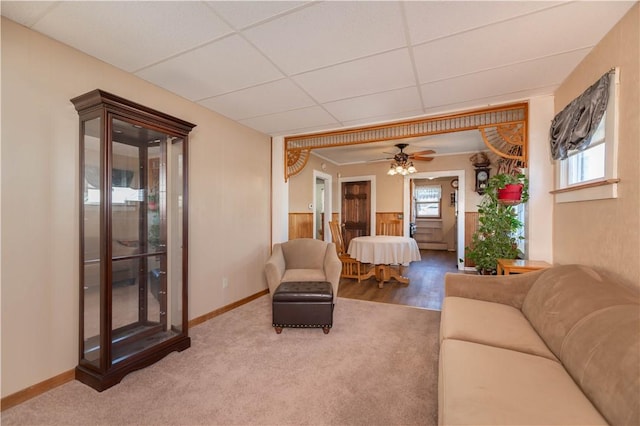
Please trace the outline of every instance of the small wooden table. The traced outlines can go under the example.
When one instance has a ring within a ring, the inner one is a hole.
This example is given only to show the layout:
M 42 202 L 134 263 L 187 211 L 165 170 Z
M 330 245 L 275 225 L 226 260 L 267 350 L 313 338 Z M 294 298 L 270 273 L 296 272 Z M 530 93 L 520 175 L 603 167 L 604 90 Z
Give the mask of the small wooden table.
M 522 273 L 548 268 L 553 266 L 547 262 L 543 261 L 530 260 L 516 259 L 497 259 L 497 275 L 509 275 L 512 273 Z

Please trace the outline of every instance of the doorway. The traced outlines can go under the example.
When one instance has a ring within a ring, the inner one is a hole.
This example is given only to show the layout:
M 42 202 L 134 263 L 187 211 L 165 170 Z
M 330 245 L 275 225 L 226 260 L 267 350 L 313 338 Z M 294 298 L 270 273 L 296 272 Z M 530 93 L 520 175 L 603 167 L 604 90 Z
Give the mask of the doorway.
M 355 181 L 347 181 L 341 182 L 341 222 L 344 234 L 344 241 L 345 247 L 349 247 L 349 243 L 352 238 L 371 235 L 372 222 L 371 217 L 372 205 L 371 201 L 372 189 L 371 181 L 367 180 L 359 180 Z
M 412 188 L 411 181 L 414 179 L 431 179 L 444 177 L 457 178 L 457 189 L 455 192 L 456 197 L 454 201 L 456 213 L 455 229 L 456 235 L 456 240 L 457 266 L 459 270 L 464 270 L 465 244 L 465 192 L 465 170 L 450 170 L 444 171 L 416 173 L 410 176 L 404 177 L 404 186 L 403 191 L 404 207 L 403 209 L 405 221 L 404 223 L 405 235 L 409 235 L 408 231 L 411 214 L 411 206 Z
M 332 204 L 332 179 L 331 175 L 315 170 L 312 177 L 314 177 L 313 192 L 313 238 L 326 241 L 330 241 L 330 235 L 328 222 L 331 220 Z

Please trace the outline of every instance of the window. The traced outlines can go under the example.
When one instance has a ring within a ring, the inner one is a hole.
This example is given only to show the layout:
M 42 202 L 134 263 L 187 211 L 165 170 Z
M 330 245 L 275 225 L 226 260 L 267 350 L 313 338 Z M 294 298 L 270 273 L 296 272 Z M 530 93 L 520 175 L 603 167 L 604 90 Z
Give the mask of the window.
M 423 186 L 416 186 L 414 193 L 416 210 L 416 217 L 421 218 L 441 218 L 441 194 L 442 190 L 440 185 L 425 185 Z
M 570 151 L 567 159 L 561 161 L 561 186 L 565 187 L 605 178 L 605 162 L 606 154 L 605 150 L 606 118 L 606 112 L 591 139 L 591 141 L 587 149 L 581 151 L 577 150 Z
M 617 69 L 611 77 L 611 82 L 609 86 L 609 93 L 606 110 L 595 131 L 591 137 L 590 142 L 586 149 L 569 151 L 567 158 L 556 162 L 557 171 L 556 192 L 556 202 L 569 202 L 611 198 L 617 198 L 617 101 L 619 86 L 619 73 Z

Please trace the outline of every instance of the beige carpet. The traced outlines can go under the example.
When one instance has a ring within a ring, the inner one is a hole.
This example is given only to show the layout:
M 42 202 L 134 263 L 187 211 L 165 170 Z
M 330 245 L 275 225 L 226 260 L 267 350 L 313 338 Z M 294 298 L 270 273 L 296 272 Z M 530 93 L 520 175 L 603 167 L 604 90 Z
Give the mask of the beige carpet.
M 128 424 L 147 425 L 324 425 L 429 425 L 437 422 L 437 373 L 439 312 L 410 307 L 340 298 L 334 314 L 334 327 L 327 336 L 319 329 L 285 329 L 280 336 L 272 330 L 270 298 L 266 295 L 191 329 L 192 347 L 181 353 L 173 353 L 152 366 L 126 376 L 119 385 L 99 393 L 76 380 L 1 413 L 2 425 L 88 425 L 99 424 L 122 425 Z

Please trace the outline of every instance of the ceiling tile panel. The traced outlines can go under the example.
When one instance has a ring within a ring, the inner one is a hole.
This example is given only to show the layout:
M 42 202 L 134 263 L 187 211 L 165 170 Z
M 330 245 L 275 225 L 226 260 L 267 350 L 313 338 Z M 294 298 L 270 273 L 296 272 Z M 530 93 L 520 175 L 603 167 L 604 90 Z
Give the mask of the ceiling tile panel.
M 243 33 L 282 69 L 290 75 L 405 46 L 406 42 L 399 6 L 396 2 L 351 2 L 331 1 L 318 3 L 256 27 L 247 30 Z
M 224 115 L 233 119 L 238 120 L 297 109 L 314 105 L 313 100 L 297 86 L 287 78 L 277 81 L 203 100 L 199 103 Z
M 49 11 L 57 6 L 56 2 L 48 1 L 6 1 L 4 0 L 0 2 L 0 8 L 2 15 L 26 27 L 31 27 Z
M 492 106 L 517 103 L 522 102 L 526 102 L 530 99 L 542 96 L 552 96 L 552 93 L 557 89 L 557 85 L 543 87 L 513 92 L 507 94 L 491 96 L 464 101 L 425 109 L 425 114 L 430 115 L 439 115 L 462 111 L 488 107 Z
M 233 26 L 237 29 L 241 29 L 248 26 L 273 17 L 309 3 L 302 1 L 208 1 L 207 4 L 214 9 Z
M 284 131 L 295 133 L 295 130 L 311 128 L 318 126 L 338 126 L 339 123 L 324 110 L 320 107 L 316 106 L 293 111 L 289 111 L 270 115 L 242 120 L 239 121 L 248 126 L 268 134 L 276 135 Z
M 150 67 L 136 73 L 140 77 L 191 100 L 199 100 L 259 84 L 280 79 L 284 76 L 268 61 L 248 43 L 238 35 L 233 35 Z
M 412 44 L 417 44 L 498 22 L 529 13 L 536 10 L 545 9 L 561 3 L 548 1 L 421 1 L 410 1 L 405 3 L 406 13 L 409 31 Z
M 420 117 L 424 115 L 424 111 L 421 108 L 410 111 L 406 111 L 390 114 L 386 114 L 382 116 L 373 116 L 361 119 L 356 120 L 344 121 L 342 124 L 347 127 L 369 125 L 382 124 L 394 121 L 408 120 L 414 118 Z
M 34 26 L 35 30 L 48 34 L 53 38 L 120 68 L 132 72 L 146 66 L 229 33 L 231 29 L 215 15 L 213 11 L 201 2 L 136 2 L 98 2 L 70 1 L 61 3 L 46 15 Z
M 415 78 L 407 49 L 402 49 L 386 53 L 295 76 L 293 79 L 316 100 L 321 103 L 397 89 L 415 85 Z
M 610 26 L 615 17 L 624 13 L 626 4 L 622 2 L 577 2 L 556 7 L 508 21 L 432 42 L 414 48 L 414 55 L 420 82 L 426 83 L 533 59 L 552 55 L 595 45 Z M 582 19 L 574 18 L 583 15 Z
M 427 84 L 421 86 L 425 108 L 433 108 L 475 99 L 479 99 L 543 87 L 551 87 L 560 84 L 571 71 L 588 53 L 588 49 L 583 49 L 578 51 L 504 67 Z
M 365 118 L 382 117 L 421 109 L 421 104 L 419 90 L 415 87 L 407 88 L 337 101 L 324 104 L 323 106 L 334 116 L 341 121 L 351 121 Z

